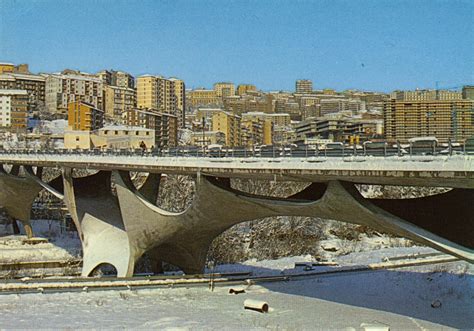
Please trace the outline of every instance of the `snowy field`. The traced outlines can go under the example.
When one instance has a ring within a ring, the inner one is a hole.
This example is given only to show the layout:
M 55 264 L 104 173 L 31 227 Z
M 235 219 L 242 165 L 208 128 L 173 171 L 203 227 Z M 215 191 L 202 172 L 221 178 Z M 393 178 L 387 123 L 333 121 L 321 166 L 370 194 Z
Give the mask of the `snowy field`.
M 80 328 L 136 328 L 174 330 L 229 329 L 271 329 L 275 330 L 328 329 L 363 330 L 364 325 L 388 326 L 391 330 L 474 329 L 474 266 L 464 262 L 449 263 L 392 270 L 328 276 L 296 281 L 260 284 L 248 287 L 245 294 L 233 295 L 228 294 L 229 287 L 217 287 L 212 293 L 207 287 L 154 289 L 150 290 L 110 291 L 83 293 L 0 295 L 0 329 L 25 328 L 59 328 L 63 329 Z M 248 261 L 242 264 L 218 266 L 217 271 L 251 271 L 255 274 L 294 273 L 294 262 L 310 261 L 310 256 L 300 256 L 270 261 Z M 355 265 L 379 262 L 386 257 L 433 251 L 425 248 L 412 247 L 408 248 L 391 248 L 355 253 L 335 258 L 341 265 Z M 243 301 L 248 298 L 267 301 L 271 309 L 267 315 L 243 309 Z

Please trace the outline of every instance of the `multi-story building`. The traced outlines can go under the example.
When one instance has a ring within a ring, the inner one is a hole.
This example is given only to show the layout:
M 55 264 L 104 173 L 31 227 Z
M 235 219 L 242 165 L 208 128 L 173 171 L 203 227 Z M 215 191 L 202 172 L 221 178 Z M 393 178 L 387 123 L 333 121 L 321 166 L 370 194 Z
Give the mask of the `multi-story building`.
M 183 81 L 176 78 L 167 79 L 159 76 L 145 75 L 137 78 L 137 108 L 154 109 L 158 111 L 158 112 L 171 114 L 177 117 L 179 127 L 184 127 L 185 87 L 185 86 Z
M 217 82 L 219 83 L 215 83 L 213 87 L 216 92 L 217 97 L 222 98 L 223 98 L 236 95 L 235 94 L 235 86 L 233 83 L 227 82 Z
M 98 109 L 103 110 L 104 106 L 103 101 L 103 83 L 101 79 L 93 75 L 70 70 L 66 70 L 59 74 L 51 74 L 46 77 L 46 107 L 49 112 L 55 114 L 65 114 L 68 108 L 69 103 L 78 101 L 82 101 Z
M 26 74 L 30 74 L 28 64 L 23 64 L 15 65 L 11 63 L 4 63 L 0 62 L 0 74 L 5 73 L 13 73 Z
M 197 146 L 206 146 L 218 144 L 219 145 L 225 145 L 226 143 L 225 139 L 225 135 L 223 132 L 217 131 L 204 131 L 200 132 L 196 131 L 191 134 L 191 144 Z
M 177 107 L 176 115 L 178 118 L 179 127 L 182 128 L 185 126 L 185 121 L 186 99 L 186 93 L 185 84 L 183 80 L 176 78 L 170 78 L 171 82 L 172 80 L 174 84 L 174 92 L 176 99 L 176 109 Z
M 224 106 L 225 110 L 233 113 L 239 115 L 245 112 L 262 112 L 269 113 L 273 112 L 273 96 L 269 95 L 256 94 L 256 95 L 233 96 L 224 98 Z
M 474 100 L 474 86 L 470 85 L 472 86 L 463 86 L 462 91 L 462 97 L 463 99 L 467 99 Z
M 0 89 L 26 90 L 28 94 L 28 112 L 32 113 L 43 109 L 45 105 L 45 77 L 41 75 L 24 74 L 16 73 L 5 73 L 0 75 Z
M 400 101 L 392 99 L 384 103 L 384 126 L 386 139 L 391 140 L 398 140 L 402 142 L 407 142 L 409 138 L 428 136 L 435 136 L 441 142 L 446 142 L 450 139 L 458 141 L 462 140 L 474 135 L 474 101 L 470 100 L 460 100 L 456 99 L 450 100 L 410 101 Z
M 192 90 L 187 93 L 188 100 L 187 104 L 194 107 L 202 106 L 217 105 L 221 104 L 221 98 L 217 96 L 216 90 L 210 90 L 202 88 L 198 89 Z
M 462 93 L 457 91 L 443 90 L 416 90 L 414 91 L 395 91 L 391 93 L 391 98 L 395 99 L 398 101 L 423 101 L 444 100 L 453 100 L 462 99 Z
M 134 77 L 130 74 L 125 72 L 120 71 L 108 70 L 103 70 L 96 74 L 102 81 L 104 85 L 109 85 L 133 89 L 135 86 L 135 81 Z
M 0 74 L 5 73 L 13 73 L 14 71 L 15 65 L 12 63 L 0 62 Z
M 256 86 L 251 84 L 239 84 L 237 88 L 237 93 L 240 97 L 241 96 L 248 94 L 250 92 L 256 92 L 257 90 Z
M 351 113 L 356 114 L 365 109 L 365 105 L 361 100 L 357 99 L 335 98 L 329 99 L 320 99 L 320 116 L 324 116 L 328 114 L 346 111 Z
M 303 79 L 299 80 L 297 80 L 295 84 L 295 89 L 296 93 L 301 94 L 309 94 L 313 92 L 313 85 L 311 80 Z
M 225 135 L 225 141 L 227 146 L 241 146 L 241 130 L 240 123 L 241 119 L 240 116 L 224 111 L 220 111 L 213 113 L 212 118 L 212 131 L 222 131 Z
M 106 118 L 114 121 L 121 124 L 122 116 L 127 110 L 132 109 L 136 107 L 136 91 L 133 89 L 124 87 L 104 85 L 104 109 Z
M 154 130 L 155 134 L 155 144 L 150 148 L 157 147 L 161 148 L 177 146 L 177 140 L 178 120 L 176 116 L 168 113 L 163 113 L 153 109 L 138 109 L 136 108 L 127 110 L 124 114 L 124 123 L 129 126 L 136 126 Z
M 10 128 L 15 131 L 22 131 L 26 130 L 27 125 L 28 109 L 28 103 L 29 99 L 28 94 L 26 90 L 10 90 L 0 89 L 0 127 Z
M 74 131 L 92 131 L 97 130 L 103 127 L 104 119 L 104 114 L 103 110 L 97 108 L 93 105 L 82 101 L 76 101 L 68 104 L 68 129 Z
M 247 119 L 241 121 L 241 142 L 242 146 L 244 146 L 248 148 L 252 148 L 254 146 L 258 146 L 264 144 L 264 121 Z
M 130 127 L 118 125 L 112 125 L 92 131 L 66 130 L 64 134 L 64 148 L 69 149 L 112 148 L 123 148 L 127 149 L 150 148 L 155 144 L 154 130 L 138 127 Z

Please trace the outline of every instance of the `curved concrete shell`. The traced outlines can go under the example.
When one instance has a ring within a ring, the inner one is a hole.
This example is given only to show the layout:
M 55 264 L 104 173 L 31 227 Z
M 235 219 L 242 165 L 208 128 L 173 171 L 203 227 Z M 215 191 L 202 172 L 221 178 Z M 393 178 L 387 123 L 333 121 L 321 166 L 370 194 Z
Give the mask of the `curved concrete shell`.
M 472 205 L 474 190 L 455 190 L 439 195 L 416 199 L 365 199 L 351 182 L 331 181 L 324 183 L 313 183 L 304 190 L 286 199 L 252 195 L 232 189 L 228 179 L 197 175 L 195 200 L 187 210 L 177 213 L 165 211 L 156 205 L 161 174 L 150 174 L 140 189 L 135 188 L 127 171 L 101 171 L 88 177 L 72 178 L 72 168 L 63 168 L 63 188 L 57 182 L 41 185 L 31 179 L 33 184 L 54 191 L 58 197 L 62 196 L 73 218 L 82 240 L 84 256 L 82 275 L 87 276 L 101 264 L 112 264 L 117 270 L 118 276 L 132 276 L 136 262 L 145 252 L 149 252 L 159 271 L 161 260 L 174 264 L 187 273 L 198 273 L 203 271 L 209 246 L 215 237 L 237 223 L 273 216 L 301 216 L 325 218 L 369 226 L 377 230 L 405 237 L 474 263 L 472 228 L 471 224 L 474 210 Z M 112 194 L 112 178 L 116 194 Z

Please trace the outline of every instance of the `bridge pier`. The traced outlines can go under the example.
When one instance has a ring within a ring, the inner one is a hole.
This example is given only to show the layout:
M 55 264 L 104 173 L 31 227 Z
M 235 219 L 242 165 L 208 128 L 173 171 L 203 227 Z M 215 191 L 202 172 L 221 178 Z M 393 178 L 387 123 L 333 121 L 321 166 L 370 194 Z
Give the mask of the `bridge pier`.
M 20 166 L 13 166 L 10 172 L 6 171 L 3 164 L 0 164 L 0 208 L 6 211 L 9 217 L 14 221 L 21 221 L 28 239 L 34 236 L 31 225 L 30 220 L 31 209 L 34 201 L 42 187 L 28 177 L 19 177 L 20 170 Z

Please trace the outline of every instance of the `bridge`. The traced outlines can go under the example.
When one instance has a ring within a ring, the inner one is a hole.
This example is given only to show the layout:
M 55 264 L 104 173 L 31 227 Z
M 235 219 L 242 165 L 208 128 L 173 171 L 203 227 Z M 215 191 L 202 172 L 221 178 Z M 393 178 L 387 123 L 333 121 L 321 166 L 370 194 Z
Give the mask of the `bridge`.
M 145 253 L 151 256 L 158 271 L 163 261 L 180 267 L 185 273 L 199 273 L 203 270 L 209 245 L 216 236 L 237 223 L 273 216 L 301 216 L 322 218 L 369 226 L 377 230 L 401 236 L 474 263 L 474 155 L 467 153 L 435 153 L 405 154 L 398 151 L 372 154 L 342 151 L 342 153 L 285 153 L 272 151 L 270 155 L 233 151 L 204 154 L 194 151 L 171 151 L 156 153 L 139 151 L 131 152 L 92 151 L 78 152 L 0 151 L 0 206 L 11 218 L 21 221 L 28 230 L 32 203 L 43 188 L 63 201 L 69 210 L 82 241 L 83 249 L 83 275 L 88 276 L 101 265 L 110 264 L 116 268 L 118 276 L 132 276 L 136 261 Z M 170 212 L 158 207 L 156 202 L 162 174 L 177 174 L 192 175 L 196 181 L 196 191 L 194 200 L 189 208 L 182 212 Z M 309 183 L 304 190 L 286 198 L 253 195 L 233 188 L 229 178 L 245 178 L 274 181 L 296 181 Z M 425 197 L 401 199 L 365 199 L 356 188 L 355 184 L 373 184 L 452 188 L 447 192 Z M 43 179 L 43 168 L 59 168 L 62 175 L 48 182 Z M 145 172 L 149 174 L 143 185 L 137 188 L 131 179 L 131 172 Z M 83 177 L 73 177 L 73 169 L 95 170 L 94 174 Z

